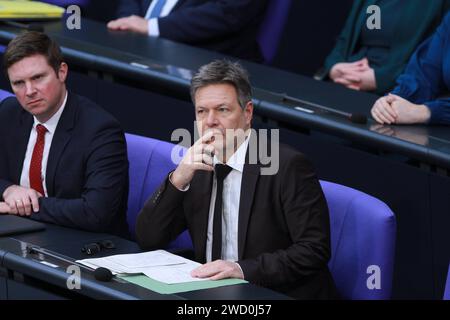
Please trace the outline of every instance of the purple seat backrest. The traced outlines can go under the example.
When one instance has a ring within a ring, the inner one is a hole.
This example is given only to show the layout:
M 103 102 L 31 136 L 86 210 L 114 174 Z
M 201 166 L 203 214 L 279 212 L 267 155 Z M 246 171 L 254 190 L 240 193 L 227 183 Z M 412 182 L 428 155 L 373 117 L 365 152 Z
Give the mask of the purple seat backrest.
M 174 147 L 178 148 L 174 152 L 181 157 L 185 149 L 170 143 L 150 138 L 130 134 L 126 134 L 129 164 L 129 192 L 127 218 L 130 233 L 135 239 L 135 228 L 137 216 L 148 198 L 150 198 L 167 176 L 169 172 L 175 169 L 176 165 L 172 160 L 171 154 Z M 184 231 L 175 241 L 170 244 L 168 248 L 176 247 L 179 248 L 192 248 L 192 244 L 188 233 Z
M 449 264 L 449 269 L 448 271 L 446 285 L 445 287 L 444 300 L 450 300 L 450 266 Z
M 329 267 L 341 296 L 345 299 L 389 299 L 391 292 L 395 248 L 396 222 L 394 214 L 386 204 L 373 197 L 354 189 L 330 182 L 320 181 L 329 207 L 332 251 L 332 257 L 329 263 Z
M 264 19 L 260 27 L 257 41 L 260 47 L 265 63 L 268 64 L 272 62 L 277 52 L 279 44 L 288 16 L 289 11 L 291 4 L 291 0 L 270 0 L 266 11 Z
M 11 93 L 11 92 L 0 89 L 0 102 L 1 102 L 6 98 L 12 96 L 13 96 L 15 95 Z

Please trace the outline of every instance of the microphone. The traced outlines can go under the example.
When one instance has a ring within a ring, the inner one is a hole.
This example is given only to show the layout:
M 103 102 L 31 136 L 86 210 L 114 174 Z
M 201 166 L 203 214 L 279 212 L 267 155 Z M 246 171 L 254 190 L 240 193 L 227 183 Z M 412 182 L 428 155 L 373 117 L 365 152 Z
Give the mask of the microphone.
M 112 272 L 108 269 L 103 267 L 98 267 L 100 268 L 95 269 L 94 274 L 95 279 L 103 282 L 107 282 L 111 280 L 113 276 Z
M 27 24 L 14 21 L 6 20 L 3 21 L 3 23 L 10 26 L 31 31 L 43 32 L 44 30 L 43 26 L 39 24 L 35 23 L 33 23 Z
M 356 113 L 349 113 L 342 111 L 334 109 L 313 103 L 304 101 L 299 99 L 288 96 L 289 95 L 283 95 L 283 102 L 298 103 L 302 106 L 295 106 L 294 109 L 311 114 L 318 113 L 311 109 L 305 107 L 305 106 L 310 107 L 314 107 L 321 111 L 325 111 L 329 113 L 336 114 L 340 115 L 346 118 L 351 122 L 357 124 L 367 124 L 367 118 L 364 114 Z

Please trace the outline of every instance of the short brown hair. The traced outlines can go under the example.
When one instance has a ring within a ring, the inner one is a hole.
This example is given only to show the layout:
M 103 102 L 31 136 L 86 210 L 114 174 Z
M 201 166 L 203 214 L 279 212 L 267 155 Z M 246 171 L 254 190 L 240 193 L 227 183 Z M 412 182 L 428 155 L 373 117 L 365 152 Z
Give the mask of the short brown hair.
M 14 64 L 25 58 L 35 55 L 43 55 L 46 59 L 48 63 L 55 71 L 57 75 L 62 62 L 63 62 L 63 57 L 58 44 L 45 34 L 41 32 L 33 31 L 27 31 L 20 34 L 9 43 L 3 57 L 3 64 L 6 74 L 8 69 Z
M 252 88 L 249 79 L 248 73 L 241 64 L 224 59 L 222 60 L 215 60 L 208 64 L 201 67 L 191 80 L 191 87 L 190 89 L 192 102 L 195 104 L 195 95 L 198 89 L 209 85 L 218 84 L 230 84 L 235 88 L 238 96 L 238 101 L 242 109 L 244 109 L 247 103 L 252 100 Z

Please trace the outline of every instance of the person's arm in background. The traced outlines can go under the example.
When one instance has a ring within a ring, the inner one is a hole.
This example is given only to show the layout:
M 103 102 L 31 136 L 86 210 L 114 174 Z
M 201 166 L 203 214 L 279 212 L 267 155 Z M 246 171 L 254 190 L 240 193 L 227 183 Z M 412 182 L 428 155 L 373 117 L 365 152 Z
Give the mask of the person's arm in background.
M 0 201 L 4 201 L 3 196 L 4 191 L 14 183 L 6 179 L 9 175 L 10 172 L 8 166 L 6 147 L 6 142 L 5 140 L 7 136 L 5 126 L 0 125 L 0 151 L 1 149 L 0 156 Z M 8 115 L 3 108 L 4 100 L 0 104 L 0 124 L 2 124 L 2 120 L 4 121 Z
M 241 1 L 228 0 L 224 1 L 212 0 L 198 6 L 188 7 L 175 11 L 165 17 L 158 19 L 159 31 L 161 37 L 184 43 L 197 43 L 239 32 L 243 28 L 254 20 L 259 16 L 264 14 L 267 7 L 267 0 L 239 0 Z
M 372 109 L 372 114 L 384 112 L 387 108 L 391 107 L 396 116 L 395 123 L 418 123 L 416 122 L 409 122 L 410 118 L 414 118 L 414 112 L 405 113 L 408 102 L 410 107 L 420 110 L 425 106 L 429 109 L 430 113 L 429 119 L 420 122 L 450 124 L 450 99 L 439 96 L 448 94 L 449 90 L 444 81 L 445 70 L 444 69 L 444 59 L 449 59 L 450 53 L 450 14 L 447 14 L 443 22 L 436 31 L 434 35 L 422 44 L 418 48 L 411 58 L 405 71 L 397 80 L 397 86 L 393 91 L 391 96 L 398 96 L 404 99 L 396 99 L 400 103 L 396 109 L 394 99 L 389 103 L 376 103 Z M 379 99 L 384 101 L 390 97 L 384 97 Z
M 377 85 L 375 92 L 380 95 L 384 95 L 394 89 L 396 85 L 396 81 L 400 75 L 404 72 L 412 56 L 422 42 L 436 32 L 437 27 L 441 24 L 446 14 L 450 8 L 450 0 L 439 0 L 441 1 L 429 2 L 425 7 L 421 1 L 416 1 L 409 4 L 412 8 L 409 12 L 403 19 L 404 23 L 399 23 L 396 27 L 396 34 L 392 35 L 391 52 L 388 59 L 380 66 L 374 67 Z M 417 25 L 415 29 L 410 28 L 410 21 L 418 21 Z
M 362 7 L 363 1 L 355 2 L 352 7 L 344 26 L 341 32 L 337 38 L 336 43 L 333 49 L 330 53 L 325 60 L 323 68 L 314 76 L 318 80 L 323 80 L 328 78 L 331 68 L 336 64 L 342 62 L 346 62 L 346 56 L 345 52 L 347 49 L 352 38 L 352 34 L 354 31 L 354 26 Z
M 125 136 L 117 121 L 109 120 L 98 126 L 89 145 L 89 149 L 83 151 L 81 156 L 87 157 L 83 174 L 85 182 L 82 188 L 81 198 L 69 199 L 63 199 L 52 197 L 43 197 L 39 199 L 40 208 L 39 212 L 30 214 L 33 219 L 65 226 L 80 228 L 91 231 L 104 232 L 106 228 L 112 224 L 112 219 L 117 218 L 123 199 L 127 193 L 128 165 Z
M 136 0 L 119 0 L 118 2 L 116 14 L 116 18 L 120 18 L 127 17 L 133 15 L 144 16 L 146 12 L 147 8 L 143 8 L 144 2 L 146 1 Z
M 440 98 L 440 96 L 449 93 L 444 82 L 444 58 L 449 59 L 450 53 L 450 14 L 448 14 L 441 25 L 433 36 L 422 44 L 413 55 L 406 69 L 404 74 L 399 77 L 397 86 L 392 93 L 408 100 L 416 104 L 422 104 L 428 107 L 431 113 L 429 123 L 443 123 L 450 124 L 450 98 Z
M 392 64 L 387 64 L 380 67 L 374 67 L 375 77 L 377 85 L 375 92 L 376 94 L 383 95 L 392 90 L 395 85 L 397 79 L 401 74 L 407 65 L 407 61 L 405 62 L 399 61 Z

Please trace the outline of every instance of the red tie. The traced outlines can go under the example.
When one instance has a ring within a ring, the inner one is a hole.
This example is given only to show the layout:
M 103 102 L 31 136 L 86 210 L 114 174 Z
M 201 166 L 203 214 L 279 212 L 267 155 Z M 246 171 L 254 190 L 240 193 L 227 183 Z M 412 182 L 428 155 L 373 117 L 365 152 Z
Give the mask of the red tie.
M 37 139 L 33 151 L 30 167 L 29 173 L 30 187 L 45 196 L 45 194 L 42 182 L 42 161 L 45 142 L 45 134 L 47 130 L 43 125 L 39 124 L 36 127 L 37 135 Z

